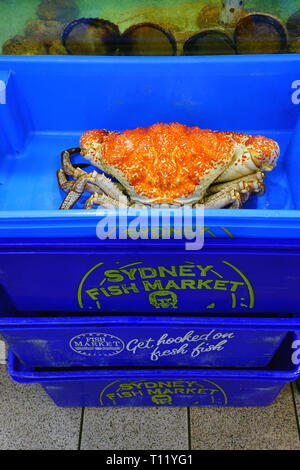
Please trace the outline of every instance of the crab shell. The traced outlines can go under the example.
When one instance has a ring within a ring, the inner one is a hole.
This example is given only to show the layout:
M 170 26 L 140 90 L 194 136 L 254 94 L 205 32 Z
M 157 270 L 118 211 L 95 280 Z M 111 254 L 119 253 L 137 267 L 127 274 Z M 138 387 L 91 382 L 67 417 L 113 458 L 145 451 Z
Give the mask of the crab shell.
M 275 141 L 261 136 L 254 137 L 246 134 L 229 132 L 216 132 L 195 127 L 190 127 L 177 123 L 166 124 L 158 123 L 145 128 L 140 127 L 122 132 L 112 132 L 101 129 L 92 130 L 83 134 L 80 140 L 81 154 L 95 166 L 119 181 L 132 201 L 143 203 L 167 203 L 190 204 L 201 201 L 204 197 L 209 186 L 213 183 L 230 181 L 253 173 L 259 169 L 270 170 L 275 166 L 279 155 L 279 146 Z

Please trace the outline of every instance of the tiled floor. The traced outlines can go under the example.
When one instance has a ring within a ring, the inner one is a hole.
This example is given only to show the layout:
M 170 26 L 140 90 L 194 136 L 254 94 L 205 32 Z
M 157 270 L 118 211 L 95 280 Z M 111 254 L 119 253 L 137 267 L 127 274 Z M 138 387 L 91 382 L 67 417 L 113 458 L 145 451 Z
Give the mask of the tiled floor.
M 272 405 L 265 408 L 105 408 L 60 408 L 56 406 L 39 385 L 23 385 L 13 382 L 7 373 L 4 365 L 0 367 L 0 450 L 8 449 L 19 450 L 59 449 L 144 450 L 222 450 L 258 449 L 300 450 L 299 430 L 300 410 L 300 394 L 294 384 L 286 386 Z

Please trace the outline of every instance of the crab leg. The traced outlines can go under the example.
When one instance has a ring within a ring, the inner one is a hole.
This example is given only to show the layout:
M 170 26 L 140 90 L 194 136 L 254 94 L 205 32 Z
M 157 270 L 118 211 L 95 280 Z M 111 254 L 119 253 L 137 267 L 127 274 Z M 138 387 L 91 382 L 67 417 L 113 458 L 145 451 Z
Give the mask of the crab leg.
M 247 176 L 239 178 L 228 183 L 222 183 L 213 185 L 207 189 L 207 194 L 209 195 L 214 194 L 225 189 L 229 188 L 237 190 L 243 194 L 260 191 L 262 187 L 261 183 L 263 183 L 265 176 L 264 172 L 258 170 L 257 172 Z
M 84 192 L 88 189 L 89 181 L 90 183 L 90 178 L 88 174 L 83 174 L 83 175 L 73 182 L 70 189 L 60 207 L 61 210 L 73 208 L 76 203 L 80 198 Z
M 61 158 L 62 164 L 62 169 L 57 172 L 57 177 L 60 188 L 64 191 L 68 193 L 59 209 L 71 209 L 79 199 L 84 192 L 88 191 L 94 194 L 101 193 L 111 194 L 112 200 L 116 200 L 114 207 L 127 206 L 127 198 L 121 190 L 118 184 L 113 182 L 103 174 L 100 174 L 94 170 L 92 173 L 88 173 L 77 167 L 73 166 L 70 156 L 81 151 L 77 148 L 73 148 L 62 152 Z M 74 177 L 76 181 L 68 181 L 66 175 Z
M 68 180 L 66 176 L 66 175 L 62 169 L 57 170 L 57 178 L 60 189 L 67 193 L 71 190 L 73 186 L 76 181 Z M 90 183 L 87 183 L 85 189 L 87 191 L 91 193 L 99 192 L 99 188 Z
M 62 165 L 63 169 L 58 170 L 57 175 L 58 182 L 60 187 L 64 192 L 69 192 L 74 182 L 67 179 L 65 175 L 72 176 L 78 178 L 85 175 L 92 175 L 87 173 L 80 168 L 73 166 L 70 159 L 70 155 L 77 153 L 81 149 L 75 148 L 62 152 Z M 85 190 L 91 193 L 99 192 L 101 195 L 104 191 L 92 183 L 87 183 Z M 121 191 L 121 185 L 118 183 L 113 183 L 118 187 Z
M 83 175 L 85 175 L 88 173 L 78 167 L 73 166 L 73 165 L 70 158 L 72 155 L 80 153 L 80 148 L 74 148 L 63 151 L 61 155 L 61 160 L 62 168 L 64 172 L 66 175 L 74 177 L 76 179 Z
M 230 208 L 239 209 L 241 208 L 243 203 L 241 195 L 238 191 L 233 189 L 224 190 L 208 197 L 204 199 L 202 204 L 196 204 L 195 206 L 196 208 L 204 206 L 205 209 L 221 209 L 230 206 Z
M 84 208 L 87 209 L 93 209 L 93 205 L 97 205 L 101 206 L 106 209 L 123 209 L 128 208 L 128 202 L 127 197 L 125 200 L 124 198 L 124 194 L 122 200 L 118 201 L 104 194 L 100 195 L 100 194 L 95 193 L 87 199 Z
M 91 172 L 93 173 L 88 174 L 79 168 L 74 167 L 71 162 L 70 157 L 70 151 L 64 151 L 62 154 L 62 167 L 66 174 L 75 178 L 77 178 L 83 175 L 89 175 L 90 182 L 99 188 L 101 192 L 108 194 L 115 199 L 123 198 L 121 197 L 125 194 L 119 189 L 119 185 L 113 182 L 103 174 L 100 174 L 96 171 Z M 77 150 L 77 154 L 79 149 L 71 149 L 73 150 Z
M 62 169 L 59 169 L 57 172 L 57 179 L 60 189 L 67 193 L 70 191 L 74 182 L 67 179 L 66 175 Z
M 94 187 L 95 179 L 99 180 L 98 175 L 101 176 L 95 171 L 90 174 L 84 174 L 77 179 L 72 185 L 61 206 L 60 209 L 71 209 L 76 203 L 80 198 L 85 191 L 90 189 Z M 118 200 L 107 196 L 103 194 L 98 194 L 107 186 L 103 185 L 103 189 L 99 187 L 99 181 L 98 181 L 96 185 L 97 192 L 94 192 L 92 197 L 94 201 L 101 201 L 107 204 L 109 200 L 110 202 L 108 209 L 112 207 L 116 208 L 127 207 L 127 198 L 121 191 Z M 89 208 L 91 203 L 92 205 L 92 200 L 86 204 Z
M 263 182 L 265 177 L 264 173 L 258 170 L 255 174 L 240 178 L 231 182 L 211 186 L 208 191 L 208 197 L 205 198 L 203 202 L 205 208 L 223 208 L 230 205 L 230 208 L 240 208 L 244 202 L 246 202 L 250 197 L 252 193 L 258 194 L 258 193 L 262 194 L 265 190 L 265 186 Z

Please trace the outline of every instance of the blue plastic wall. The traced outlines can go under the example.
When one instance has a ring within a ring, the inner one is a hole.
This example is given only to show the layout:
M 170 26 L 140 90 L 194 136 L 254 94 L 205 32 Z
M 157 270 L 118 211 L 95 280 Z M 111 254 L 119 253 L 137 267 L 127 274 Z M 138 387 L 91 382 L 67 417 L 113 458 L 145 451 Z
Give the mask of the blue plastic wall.
M 270 132 L 292 132 L 298 120 L 299 110 L 292 100 L 292 95 L 298 90 L 292 85 L 297 79 L 297 71 L 300 62 L 298 55 L 274 56 L 206 57 L 131 58 L 127 57 L 110 58 L 101 57 L 1 57 L 0 64 L 3 71 L 10 71 L 15 78 L 18 91 L 30 113 L 32 132 L 47 133 L 68 133 L 79 134 L 82 130 L 96 127 L 120 130 L 149 125 L 155 122 L 172 122 L 177 117 L 188 125 L 198 125 L 203 128 L 245 130 L 263 129 Z M 278 114 L 278 109 L 282 111 L 284 115 Z
M 118 406 L 126 407 L 153 406 L 186 406 L 190 407 L 199 406 L 267 406 L 271 404 L 280 392 L 285 383 L 278 381 L 250 380 L 245 379 L 241 373 L 234 379 L 215 378 L 214 373 L 210 373 L 207 378 L 201 373 L 183 372 L 179 374 L 161 370 L 159 375 L 145 370 L 140 380 L 133 371 L 129 377 L 119 379 L 120 373 L 108 379 L 90 379 L 79 381 L 61 381 L 53 380 L 52 382 L 42 383 L 43 388 L 52 399 L 56 405 L 61 406 L 113 407 Z
M 241 368 L 266 367 L 289 331 L 300 330 L 299 320 L 287 319 L 244 319 L 222 318 L 164 317 L 124 317 L 103 317 L 13 318 L 0 318 L 0 332 L 18 359 L 27 367 L 164 367 L 222 367 Z
M 8 315 L 39 312 L 117 313 L 124 312 L 161 314 L 176 313 L 244 315 L 267 314 L 298 314 L 300 310 L 298 302 L 300 229 L 299 156 L 300 146 L 299 95 L 300 55 L 273 56 L 136 58 L 58 57 L 0 57 L 0 79 L 7 85 L 6 104 L 0 104 L 0 312 Z M 80 134 L 85 130 L 97 127 L 120 130 L 159 122 L 177 121 L 206 128 L 235 130 L 263 134 L 278 140 L 282 152 L 278 165 L 267 177 L 267 193 L 264 197 L 255 198 L 242 210 L 205 210 L 205 243 L 203 251 L 188 252 L 179 240 L 99 240 L 96 236 L 97 223 L 104 218 L 96 212 L 79 210 L 58 211 L 63 196 L 56 181 L 56 171 L 60 166 L 60 154 L 63 149 L 77 146 Z M 163 306 L 162 296 L 170 296 L 167 307 Z M 129 274 L 119 272 L 129 266 Z
M 300 261 L 300 241 L 282 240 L 261 240 L 259 244 L 254 240 L 207 240 L 203 249 L 197 252 L 187 251 L 181 241 L 149 243 L 138 241 L 109 241 L 101 243 L 90 240 L 74 239 L 55 242 L 51 240 L 20 242 L 10 240 L 0 244 L 0 286 L 0 310 L 4 316 L 16 315 L 31 316 L 46 312 L 53 315 L 54 312 L 76 312 L 86 316 L 118 313 L 165 315 L 196 314 L 200 316 L 213 316 L 221 314 L 228 316 L 253 316 L 269 314 L 273 316 L 298 315 L 300 311 L 299 303 Z

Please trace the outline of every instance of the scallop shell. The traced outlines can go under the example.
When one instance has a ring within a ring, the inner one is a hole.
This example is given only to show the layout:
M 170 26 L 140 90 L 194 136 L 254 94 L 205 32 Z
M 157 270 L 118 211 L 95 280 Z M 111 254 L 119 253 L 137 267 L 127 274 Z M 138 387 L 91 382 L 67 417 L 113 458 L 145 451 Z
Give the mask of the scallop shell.
M 157 24 L 147 22 L 136 24 L 127 29 L 122 35 L 119 49 L 120 55 L 137 56 L 165 56 L 176 55 L 177 49 L 176 39 L 170 31 Z
M 229 36 L 222 32 L 215 30 L 210 29 L 203 31 L 192 36 L 185 42 L 183 49 L 183 54 L 187 56 L 198 55 L 225 55 L 236 54 L 236 50 L 235 45 L 233 41 Z
M 291 38 L 295 39 L 300 37 L 300 10 L 298 10 L 292 15 L 291 15 L 287 21 L 287 29 L 289 34 Z
M 285 26 L 281 20 L 271 15 L 260 13 L 251 13 L 240 20 L 237 25 L 234 34 L 234 38 L 238 55 L 239 54 L 259 54 L 282 53 L 286 52 L 288 44 L 288 34 Z
M 118 26 L 107 20 L 95 18 L 81 18 L 71 21 L 64 29 L 62 35 L 62 42 L 69 54 L 76 55 L 113 55 L 116 51 L 119 44 L 120 34 Z

